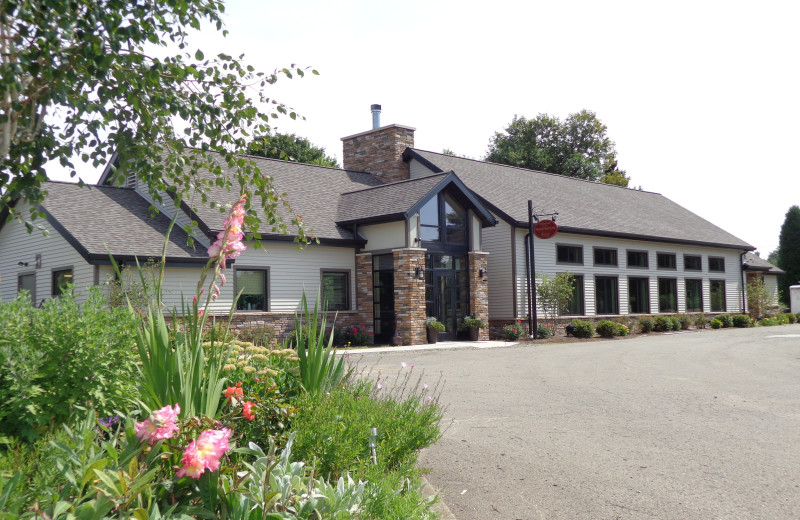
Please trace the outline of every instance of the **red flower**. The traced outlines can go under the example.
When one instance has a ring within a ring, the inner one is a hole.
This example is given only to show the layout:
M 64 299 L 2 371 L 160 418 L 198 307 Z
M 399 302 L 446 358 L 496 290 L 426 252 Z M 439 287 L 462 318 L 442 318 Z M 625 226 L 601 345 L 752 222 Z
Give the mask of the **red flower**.
M 243 408 L 243 415 L 247 420 L 252 421 L 255 419 L 255 413 L 252 411 L 253 403 L 249 401 L 248 401 L 244 403 Z
M 238 399 L 243 397 L 243 390 L 241 387 L 241 383 L 237 383 L 237 386 L 228 387 L 225 392 L 225 396 L 230 404 L 233 398 L 237 398 Z

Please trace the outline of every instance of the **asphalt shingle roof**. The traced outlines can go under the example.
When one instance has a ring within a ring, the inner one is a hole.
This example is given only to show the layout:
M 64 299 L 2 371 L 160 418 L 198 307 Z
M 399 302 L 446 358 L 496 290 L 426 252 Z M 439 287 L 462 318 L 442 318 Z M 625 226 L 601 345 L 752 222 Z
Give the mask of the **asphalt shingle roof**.
M 408 153 L 442 171 L 454 171 L 464 184 L 494 210 L 498 210 L 517 223 L 527 223 L 527 200 L 533 200 L 535 210 L 545 212 L 558 211 L 558 226 L 565 232 L 586 233 L 623 237 L 644 238 L 746 249 L 755 249 L 751 245 L 679 205 L 660 194 L 572 178 L 559 175 L 414 149 L 410 149 Z
M 776 266 L 754 254 L 754 253 L 749 252 L 744 255 L 744 263 L 745 269 L 763 271 L 776 275 L 785 274 L 785 272 Z
M 103 186 L 80 186 L 74 183 L 48 182 L 43 186 L 48 193 L 41 207 L 69 234 L 86 253 L 98 259 L 108 258 L 109 251 L 116 256 L 161 257 L 164 238 L 171 220 L 161 214 L 151 217 L 149 203 L 132 189 Z M 168 258 L 184 259 L 198 261 L 208 258 L 202 245 L 195 249 L 187 245 L 188 234 L 176 225 L 171 232 L 166 254 Z
M 368 220 L 379 220 L 383 218 L 398 216 L 405 213 L 446 178 L 448 174 L 439 174 L 426 177 L 376 186 L 356 191 L 341 194 L 337 222 L 356 222 Z

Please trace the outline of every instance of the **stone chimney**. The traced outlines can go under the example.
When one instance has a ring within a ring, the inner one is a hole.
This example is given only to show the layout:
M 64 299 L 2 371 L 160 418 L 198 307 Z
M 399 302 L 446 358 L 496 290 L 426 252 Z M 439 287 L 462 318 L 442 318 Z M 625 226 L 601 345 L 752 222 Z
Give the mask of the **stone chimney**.
M 410 179 L 409 165 L 402 160 L 402 155 L 406 148 L 414 146 L 414 134 L 415 128 L 394 124 L 380 127 L 380 105 L 371 105 L 374 129 L 342 138 L 343 144 L 343 167 L 347 170 L 365 171 L 371 173 L 383 183 L 388 183 Z

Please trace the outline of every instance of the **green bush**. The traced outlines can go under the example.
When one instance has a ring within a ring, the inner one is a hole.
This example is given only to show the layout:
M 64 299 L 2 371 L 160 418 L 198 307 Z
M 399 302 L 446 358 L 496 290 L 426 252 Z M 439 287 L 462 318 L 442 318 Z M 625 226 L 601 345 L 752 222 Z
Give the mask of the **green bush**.
M 679 328 L 674 330 L 688 330 L 693 321 L 691 317 L 687 314 L 679 314 L 675 316 L 679 323 Z
M 619 336 L 628 336 L 629 334 L 629 327 L 624 324 L 620 323 L 616 324 L 617 329 L 616 334 Z
M 790 312 L 788 312 L 784 314 L 788 320 L 789 324 L 793 324 L 797 322 L 797 316 L 796 316 Z
M 653 330 L 657 332 L 667 332 L 675 330 L 675 324 L 671 316 L 657 316 L 655 319 L 654 329 Z
M 16 436 L 29 441 L 35 439 L 45 428 L 66 423 L 75 406 L 91 404 L 102 416 L 114 415 L 114 410 L 124 408 L 134 395 L 136 375 L 134 343 L 135 317 L 127 308 L 110 309 L 99 288 L 92 288 L 85 303 L 79 305 L 70 291 L 62 297 L 47 300 L 41 309 L 32 308 L 26 295 L 21 294 L 14 300 L 0 305 L 0 398 L 0 434 Z
M 670 316 L 669 318 L 672 323 L 672 330 L 675 331 L 681 330 L 682 326 L 682 324 L 680 320 L 677 316 Z
M 758 323 L 759 326 L 773 326 L 778 324 L 774 318 L 766 317 L 761 319 Z
M 720 321 L 722 324 L 723 328 L 726 328 L 733 327 L 733 322 L 732 317 L 728 314 L 721 314 L 717 316 L 716 315 L 716 319 Z
M 617 324 L 609 320 L 602 320 L 597 323 L 596 327 L 596 331 L 600 336 L 608 338 L 614 337 L 616 334 L 618 329 Z
M 645 316 L 640 318 L 639 319 L 639 329 L 641 333 L 648 333 L 654 330 L 655 324 L 655 320 L 651 317 Z
M 543 339 L 547 339 L 553 335 L 553 330 L 547 326 L 542 324 L 538 324 L 537 329 L 537 334 L 538 338 Z
M 750 320 L 749 316 L 742 314 L 732 315 L 732 322 L 734 327 L 745 328 L 750 327 Z
M 715 318 L 711 320 L 710 324 L 711 328 L 715 329 L 719 329 L 723 327 L 723 322 L 716 318 Z
M 341 327 L 341 332 L 342 336 L 341 340 L 343 345 L 362 346 L 372 343 L 371 339 L 372 337 L 372 333 L 368 332 L 366 326 L 362 324 L 363 325 L 349 326 Z M 334 338 L 334 343 L 335 345 L 336 338 Z
M 705 329 L 708 323 L 707 317 L 702 313 L 693 316 L 693 323 L 696 328 L 701 329 Z
M 777 315 L 773 317 L 778 325 L 782 325 L 789 324 L 790 322 L 787 316 L 787 314 L 783 313 Z
M 570 324 L 574 326 L 573 335 L 578 338 L 591 338 L 594 334 L 594 328 L 591 322 L 586 321 L 577 319 L 574 319 Z
M 519 320 L 512 324 L 504 325 L 503 329 L 506 341 L 515 341 L 519 339 L 524 333 L 524 327 L 521 321 Z
M 252 343 L 257 346 L 269 347 L 276 343 L 276 333 L 274 327 L 267 325 L 248 327 L 237 331 L 237 339 L 243 341 Z

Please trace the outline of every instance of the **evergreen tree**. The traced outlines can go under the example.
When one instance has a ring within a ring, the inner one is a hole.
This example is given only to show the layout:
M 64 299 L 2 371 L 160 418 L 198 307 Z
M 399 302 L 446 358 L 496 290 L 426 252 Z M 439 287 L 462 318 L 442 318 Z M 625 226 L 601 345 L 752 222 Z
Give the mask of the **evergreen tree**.
M 789 286 L 800 284 L 800 206 L 794 205 L 787 212 L 780 234 L 777 259 L 779 267 L 787 273 L 779 280 L 779 288 L 782 302 L 788 302 L 789 298 Z

